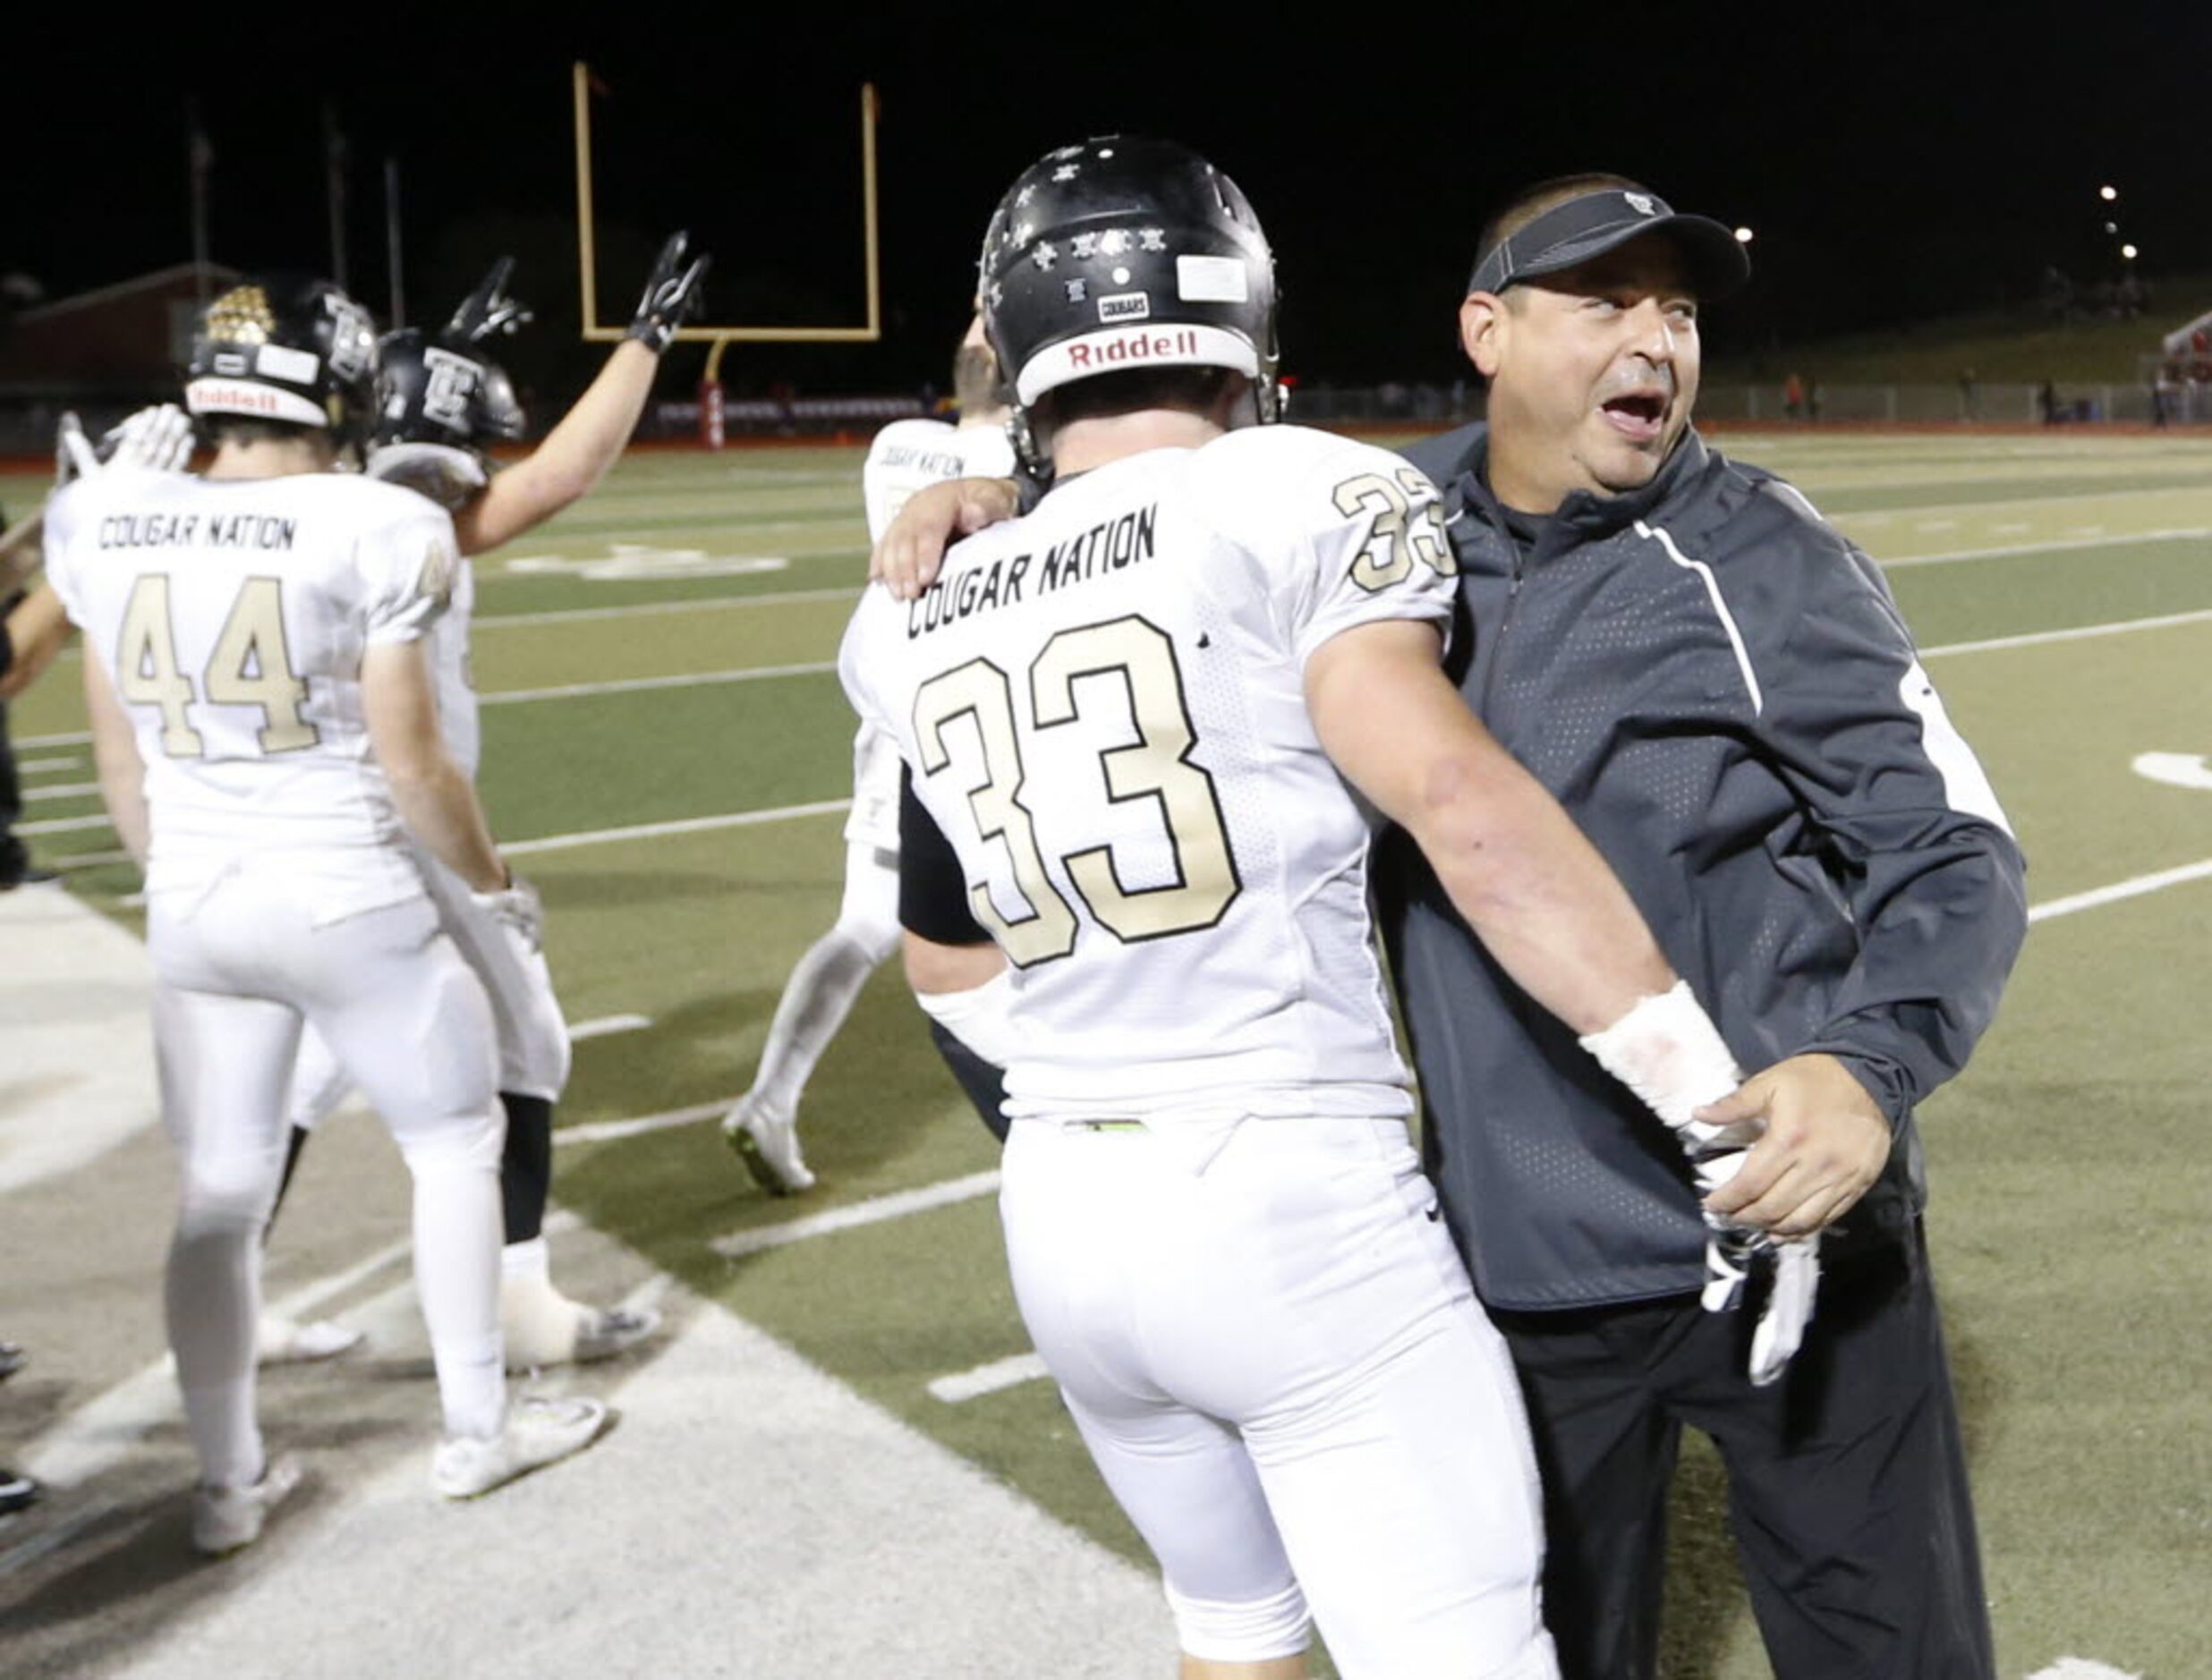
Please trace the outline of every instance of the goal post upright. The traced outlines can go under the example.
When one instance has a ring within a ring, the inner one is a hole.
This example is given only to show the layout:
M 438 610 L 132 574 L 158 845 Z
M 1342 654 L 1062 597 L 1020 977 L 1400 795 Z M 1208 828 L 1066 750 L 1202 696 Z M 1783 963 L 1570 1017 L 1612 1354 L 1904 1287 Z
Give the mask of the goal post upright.
M 702 439 L 719 448 L 722 443 L 720 358 L 729 344 L 876 343 L 881 336 L 881 250 L 877 152 L 878 99 L 874 83 L 864 83 L 860 94 L 865 320 L 861 326 L 807 327 L 751 324 L 686 325 L 675 332 L 674 338 L 710 345 L 700 394 Z M 582 336 L 585 342 L 617 342 L 626 335 L 625 327 L 601 325 L 597 308 L 595 216 L 591 154 L 591 98 L 593 81 L 588 64 L 580 59 L 573 66 L 573 99 L 577 189 L 577 221 Z

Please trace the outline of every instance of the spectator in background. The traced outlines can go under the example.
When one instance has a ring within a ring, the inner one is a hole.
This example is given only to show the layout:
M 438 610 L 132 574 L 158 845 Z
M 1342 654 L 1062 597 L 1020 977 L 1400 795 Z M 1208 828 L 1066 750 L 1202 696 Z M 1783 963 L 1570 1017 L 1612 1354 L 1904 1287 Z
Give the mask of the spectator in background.
M 1785 417 L 1793 422 L 1801 417 L 1805 404 L 1806 394 L 1803 380 L 1793 371 L 1785 379 L 1782 394 L 1782 399 Z

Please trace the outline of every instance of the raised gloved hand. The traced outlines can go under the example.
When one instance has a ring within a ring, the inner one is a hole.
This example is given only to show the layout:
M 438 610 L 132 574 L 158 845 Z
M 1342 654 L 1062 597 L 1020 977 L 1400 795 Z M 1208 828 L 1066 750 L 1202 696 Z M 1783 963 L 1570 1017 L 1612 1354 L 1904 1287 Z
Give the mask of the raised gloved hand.
M 506 286 L 515 266 L 515 259 L 505 255 L 496 262 L 482 283 L 457 308 L 447 327 L 448 333 L 470 344 L 481 343 L 495 336 L 512 334 L 534 318 L 527 307 L 506 293 Z
M 665 351 L 681 324 L 699 312 L 703 301 L 702 284 L 712 259 L 701 255 L 685 267 L 684 261 L 688 234 L 680 231 L 670 237 L 658 256 L 627 335 L 642 343 L 658 354 Z
M 534 955 L 543 949 L 543 908 L 539 894 L 532 884 L 510 870 L 507 886 L 494 892 L 471 892 L 471 899 L 476 907 Z

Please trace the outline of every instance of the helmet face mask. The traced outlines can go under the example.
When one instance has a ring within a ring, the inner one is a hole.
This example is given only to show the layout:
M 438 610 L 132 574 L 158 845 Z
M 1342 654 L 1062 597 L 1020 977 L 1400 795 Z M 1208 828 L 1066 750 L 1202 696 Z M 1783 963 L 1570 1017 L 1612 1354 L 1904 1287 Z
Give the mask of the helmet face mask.
M 1035 465 L 1032 410 L 1048 392 L 1080 379 L 1130 369 L 1185 366 L 1226 368 L 1249 379 L 1259 420 L 1271 422 L 1280 415 L 1273 263 L 1264 233 L 1239 189 L 1204 159 L 1173 142 L 1111 135 L 1054 151 L 1024 172 L 1001 199 L 984 240 L 979 277 L 985 330 L 1012 392 L 1017 439 Z
M 203 426 L 228 415 L 327 432 L 341 445 L 357 440 L 367 415 L 378 350 L 370 313 L 329 282 L 297 276 L 271 276 L 242 282 L 215 299 L 205 310 L 196 330 L 187 369 L 186 408 Z

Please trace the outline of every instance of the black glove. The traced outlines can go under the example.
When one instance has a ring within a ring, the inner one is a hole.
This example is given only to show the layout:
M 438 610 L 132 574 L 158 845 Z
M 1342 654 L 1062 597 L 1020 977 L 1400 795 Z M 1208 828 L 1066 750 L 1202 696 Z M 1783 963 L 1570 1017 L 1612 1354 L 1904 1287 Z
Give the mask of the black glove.
M 448 325 L 447 332 L 469 344 L 481 343 L 496 335 L 513 333 L 533 318 L 527 307 L 506 293 L 506 287 L 515 261 L 511 256 L 499 258 L 479 287 L 459 306 Z
M 641 342 L 657 353 L 664 352 L 680 324 L 698 313 L 702 303 L 702 281 L 712 259 L 700 256 L 687 267 L 683 267 L 687 234 L 679 231 L 669 238 L 658 257 L 627 335 Z

